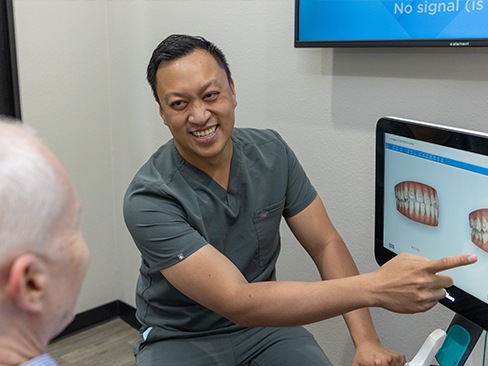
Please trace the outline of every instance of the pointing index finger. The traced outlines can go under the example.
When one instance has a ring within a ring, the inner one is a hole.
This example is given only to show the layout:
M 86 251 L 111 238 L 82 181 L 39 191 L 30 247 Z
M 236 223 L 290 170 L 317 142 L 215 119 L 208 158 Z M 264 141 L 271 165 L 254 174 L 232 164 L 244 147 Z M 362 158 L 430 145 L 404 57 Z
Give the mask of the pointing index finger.
M 470 254 L 463 255 L 446 257 L 430 261 L 426 266 L 427 270 L 432 273 L 436 273 L 453 268 L 470 264 L 475 263 L 478 259 L 476 255 Z

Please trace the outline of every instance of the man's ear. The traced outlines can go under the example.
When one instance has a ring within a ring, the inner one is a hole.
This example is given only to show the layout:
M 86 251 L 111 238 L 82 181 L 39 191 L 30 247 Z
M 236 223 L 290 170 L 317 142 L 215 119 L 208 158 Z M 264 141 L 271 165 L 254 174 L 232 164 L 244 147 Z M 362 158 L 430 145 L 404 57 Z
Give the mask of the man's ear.
M 45 293 L 46 280 L 47 276 L 45 271 L 46 267 L 39 257 L 33 254 L 27 253 L 19 256 L 14 259 L 9 272 L 7 284 L 7 291 L 14 303 L 22 310 L 33 313 L 41 311 L 43 306 L 43 300 Z
M 235 87 L 234 80 L 230 78 L 229 83 L 231 91 L 231 92 L 233 99 L 234 108 L 237 107 L 238 103 L 237 100 Z

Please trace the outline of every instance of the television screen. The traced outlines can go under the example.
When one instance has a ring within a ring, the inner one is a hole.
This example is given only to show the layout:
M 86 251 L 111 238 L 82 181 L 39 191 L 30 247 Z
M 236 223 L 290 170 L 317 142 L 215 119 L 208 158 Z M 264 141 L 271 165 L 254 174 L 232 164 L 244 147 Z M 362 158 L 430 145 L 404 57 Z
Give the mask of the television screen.
M 375 211 L 375 257 L 380 266 L 400 252 L 407 252 L 433 259 L 462 254 L 477 254 L 478 262 L 472 265 L 445 271 L 454 277 L 454 286 L 448 289 L 446 298 L 439 302 L 488 331 L 488 283 L 485 279 L 488 272 L 488 135 L 476 132 L 390 117 L 378 120 L 376 134 L 376 188 Z
M 295 0 L 295 47 L 354 47 L 419 46 L 463 47 L 488 45 L 488 4 L 484 4 L 484 0 Z

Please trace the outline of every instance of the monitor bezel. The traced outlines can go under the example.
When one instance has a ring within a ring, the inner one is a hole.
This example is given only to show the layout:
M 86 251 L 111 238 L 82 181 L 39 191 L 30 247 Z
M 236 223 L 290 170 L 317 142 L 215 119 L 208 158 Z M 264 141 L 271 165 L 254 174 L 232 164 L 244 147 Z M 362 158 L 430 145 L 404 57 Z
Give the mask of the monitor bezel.
M 397 255 L 396 253 L 385 248 L 383 239 L 384 231 L 384 180 L 385 174 L 384 170 L 385 164 L 384 160 L 385 156 L 385 134 L 388 133 L 405 137 L 412 138 L 412 136 L 406 133 L 409 126 L 413 125 L 420 126 L 427 130 L 443 131 L 449 133 L 454 134 L 455 139 L 465 139 L 474 141 L 470 150 L 464 150 L 488 156 L 488 151 L 476 148 L 480 143 L 484 142 L 486 147 L 488 144 L 488 134 L 469 130 L 445 126 L 422 121 L 418 121 L 396 117 L 382 117 L 377 121 L 376 128 L 376 145 L 375 168 L 376 172 L 375 203 L 375 242 L 374 247 L 375 259 L 380 266 Z M 476 297 L 455 286 L 453 286 L 448 289 L 449 294 L 457 300 L 455 302 L 445 299 L 438 301 L 451 310 L 474 322 L 482 328 L 488 331 L 488 304 L 482 301 Z M 421 141 L 439 144 L 435 141 L 429 140 L 427 133 L 425 136 L 414 138 Z M 459 148 L 445 143 L 440 145 L 455 148 Z
M 467 48 L 488 47 L 488 38 L 465 38 L 421 39 L 405 39 L 383 40 L 318 40 L 314 41 L 308 40 L 301 40 L 299 36 L 300 21 L 299 16 L 300 0 L 295 0 L 294 25 L 294 48 L 365 48 L 410 47 L 415 47 L 424 48 L 429 47 L 436 48 L 440 47 L 447 48 Z

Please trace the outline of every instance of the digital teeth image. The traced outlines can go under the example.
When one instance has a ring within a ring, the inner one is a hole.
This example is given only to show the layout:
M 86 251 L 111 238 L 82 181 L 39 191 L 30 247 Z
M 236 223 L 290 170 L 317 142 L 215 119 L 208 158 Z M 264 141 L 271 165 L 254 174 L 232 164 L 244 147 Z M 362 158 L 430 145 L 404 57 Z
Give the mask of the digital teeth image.
M 437 193 L 435 189 L 425 184 L 413 181 L 403 181 L 394 186 L 394 190 L 396 201 L 396 207 L 399 212 L 406 217 L 416 222 L 431 226 L 438 226 L 439 220 L 439 202 Z
M 483 250 L 488 252 L 488 208 L 484 208 L 473 211 L 469 215 L 469 223 L 471 230 L 471 238 L 472 242 Z

